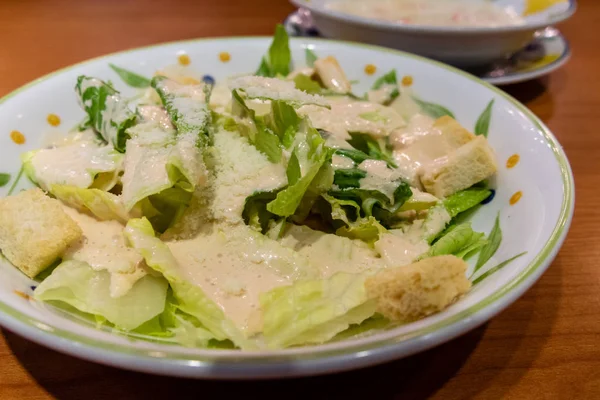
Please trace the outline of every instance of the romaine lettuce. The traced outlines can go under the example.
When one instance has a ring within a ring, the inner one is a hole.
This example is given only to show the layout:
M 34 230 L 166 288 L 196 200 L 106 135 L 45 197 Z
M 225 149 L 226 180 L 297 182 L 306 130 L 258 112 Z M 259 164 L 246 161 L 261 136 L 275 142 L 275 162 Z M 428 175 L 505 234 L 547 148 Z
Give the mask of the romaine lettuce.
M 261 295 L 260 299 L 264 324 L 263 332 L 268 348 L 280 348 L 303 344 L 326 342 L 353 324 L 358 324 L 374 315 L 376 305 L 374 301 L 368 299 L 364 285 L 366 275 L 343 273 L 338 273 L 327 279 L 298 282 L 291 286 L 279 287 Z
M 168 285 L 164 279 L 150 275 L 146 275 L 137 281 L 125 295 L 115 298 L 110 296 L 110 288 L 111 274 L 106 270 L 95 271 L 85 262 L 70 260 L 62 263 L 35 289 L 34 296 L 37 300 L 66 303 L 80 311 L 108 321 L 123 330 L 132 330 L 162 313 L 164 309 Z
M 461 258 L 464 258 L 475 251 L 486 245 L 487 241 L 484 237 L 483 233 L 473 231 L 470 223 L 463 223 L 463 224 L 452 226 L 442 233 L 439 239 L 435 242 L 434 242 L 426 256 L 435 256 L 451 254 Z
M 124 223 L 130 218 L 120 198 L 112 193 L 96 189 L 79 188 L 74 186 L 60 185 L 52 185 L 49 191 L 58 199 L 70 206 L 81 211 L 88 211 L 95 215 L 99 220 L 116 220 Z

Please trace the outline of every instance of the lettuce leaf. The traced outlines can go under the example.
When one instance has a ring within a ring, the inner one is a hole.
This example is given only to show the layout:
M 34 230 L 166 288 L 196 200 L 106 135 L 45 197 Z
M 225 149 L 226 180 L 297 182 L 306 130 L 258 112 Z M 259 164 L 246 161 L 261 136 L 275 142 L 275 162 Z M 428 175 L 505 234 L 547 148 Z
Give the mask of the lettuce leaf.
M 383 75 L 376 80 L 372 86 L 372 90 L 377 90 L 381 88 L 385 85 L 392 85 L 396 88 L 390 93 L 388 98 L 384 104 L 388 104 L 393 101 L 397 97 L 398 97 L 400 93 L 398 89 L 396 70 L 392 70 L 391 71 Z
M 105 141 L 112 144 L 117 151 L 125 152 L 125 144 L 128 138 L 127 129 L 135 124 L 137 117 L 129 108 L 118 92 L 113 87 L 99 79 L 82 75 L 78 77 L 75 89 L 79 97 L 80 104 L 84 109 L 88 116 L 88 123 L 103 137 Z
M 166 244 L 156 237 L 152 226 L 146 218 L 134 219 L 129 221 L 125 230 L 125 235 L 130 245 L 138 251 L 144 258 L 148 266 L 162 275 L 168 281 L 177 302 L 177 308 L 198 320 L 200 324 L 218 340 L 230 339 L 238 346 L 242 348 L 248 348 L 250 344 L 243 335 L 225 315 L 219 306 L 212 301 L 200 288 L 181 275 L 177 261 Z
M 164 309 L 168 285 L 164 279 L 150 275 L 145 276 L 138 280 L 130 290 L 123 296 L 116 298 L 110 297 L 110 273 L 105 270 L 95 271 L 85 262 L 70 260 L 62 263 L 35 289 L 34 296 L 37 300 L 64 303 L 75 308 L 80 311 L 95 316 L 97 320 L 105 319 L 121 330 L 132 330 L 162 313 Z
M 484 237 L 483 233 L 473 231 L 470 223 L 463 223 L 463 224 L 452 226 L 446 230 L 436 242 L 434 242 L 426 256 L 434 256 L 451 254 L 461 258 L 466 258 L 468 255 L 486 245 L 487 241 Z
M 93 188 L 92 189 L 80 188 L 74 186 L 60 185 L 52 185 L 49 192 L 64 203 L 80 211 L 87 211 L 91 213 L 101 220 L 116 220 L 124 223 L 129 219 L 129 215 L 119 197 L 111 193 Z
M 286 76 L 290 73 L 291 57 L 291 52 L 289 46 L 289 37 L 283 25 L 279 24 L 276 27 L 275 33 L 267 54 L 262 60 L 258 70 L 255 74 L 261 76 L 271 77 L 282 76 Z
M 322 172 L 322 167 L 330 162 L 333 150 L 325 146 L 325 142 L 321 137 L 317 130 L 311 127 L 305 119 L 302 129 L 296 134 L 296 144 L 293 151 L 298 160 L 300 166 L 303 173 L 302 177 L 294 183 L 278 193 L 275 199 L 267 205 L 267 210 L 274 214 L 284 217 L 288 217 L 294 214 L 300 205 L 303 198 L 315 180 L 315 187 L 316 196 L 312 196 L 314 202 L 321 191 L 326 190 L 325 187 L 332 176 L 331 171 L 326 167 Z M 319 175 L 319 179 L 315 179 Z
M 125 157 L 110 146 L 99 147 L 90 143 L 78 143 L 60 147 L 30 151 L 21 155 L 24 171 L 31 181 L 37 184 L 45 190 L 49 190 L 51 186 L 56 184 L 74 186 L 82 188 L 93 187 L 104 190 L 110 190 L 116 183 Z
M 353 147 L 364 154 L 367 154 L 369 159 L 382 160 L 386 162 L 390 168 L 397 168 L 397 166 L 393 160 L 392 153 L 387 148 L 386 143 L 381 143 L 374 138 L 366 134 L 356 133 L 350 133 L 352 138 L 347 142 Z M 350 155 L 346 155 L 349 157 L 355 159 Z M 345 155 L 347 154 L 339 153 Z
M 280 287 L 262 294 L 260 298 L 264 324 L 263 332 L 268 348 L 282 348 L 296 345 L 325 342 L 354 324 L 358 324 L 374 315 L 376 305 L 374 301 L 367 298 L 364 282 L 367 275 L 337 273 L 328 279 L 305 281 L 298 282 L 291 286 Z
M 455 193 L 444 200 L 443 203 L 451 217 L 453 217 L 476 206 L 489 197 L 492 192 L 486 188 L 481 188 L 473 187 Z

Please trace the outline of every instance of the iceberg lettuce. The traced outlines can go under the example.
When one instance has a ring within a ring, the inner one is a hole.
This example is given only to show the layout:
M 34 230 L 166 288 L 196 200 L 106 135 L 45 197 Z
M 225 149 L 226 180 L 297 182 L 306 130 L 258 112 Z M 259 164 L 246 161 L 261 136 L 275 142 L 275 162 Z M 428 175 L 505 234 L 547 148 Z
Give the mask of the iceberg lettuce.
M 155 317 L 163 312 L 167 293 L 167 283 L 163 278 L 150 275 L 146 275 L 137 281 L 125 295 L 115 298 L 110 295 L 111 274 L 105 270 L 94 271 L 88 263 L 74 260 L 69 260 L 62 263 L 35 289 L 34 296 L 37 300 L 64 303 L 84 313 L 95 316 L 97 320 L 106 320 L 120 329 L 128 331 L 136 328 Z
M 338 273 L 327 279 L 306 281 L 301 281 L 289 286 L 276 288 L 261 295 L 260 301 L 263 314 L 263 334 L 269 348 L 280 348 L 312 343 L 324 343 L 354 324 L 358 324 L 374 315 L 376 306 L 375 301 L 368 299 L 364 285 L 366 275 L 358 274 Z
M 198 320 L 204 329 L 211 333 L 216 340 L 224 340 L 229 339 L 241 348 L 247 348 L 253 346 L 225 315 L 219 306 L 212 301 L 203 291 L 180 274 L 177 261 L 166 244 L 156 237 L 152 226 L 146 218 L 134 219 L 129 221 L 125 230 L 125 235 L 131 246 L 137 250 L 144 258 L 148 266 L 162 275 L 168 281 L 177 302 L 178 309 Z

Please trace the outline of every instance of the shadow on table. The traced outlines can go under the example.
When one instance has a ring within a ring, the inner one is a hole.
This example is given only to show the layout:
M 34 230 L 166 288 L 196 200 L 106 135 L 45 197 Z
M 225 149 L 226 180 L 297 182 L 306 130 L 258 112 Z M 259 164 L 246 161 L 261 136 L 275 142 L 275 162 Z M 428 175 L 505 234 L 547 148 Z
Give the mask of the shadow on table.
M 544 344 L 544 337 L 549 334 L 555 318 L 560 296 L 555 290 L 561 286 L 555 280 L 549 286 L 538 284 L 522 299 L 490 323 L 450 342 L 433 349 L 405 359 L 361 370 L 326 376 L 286 380 L 242 382 L 200 381 L 147 375 L 99 365 L 58 353 L 24 339 L 8 331 L 3 331 L 8 346 L 29 374 L 49 393 L 59 399 L 90 399 L 209 398 L 288 399 L 356 398 L 393 399 L 422 399 L 437 393 L 444 399 L 469 398 L 488 389 L 509 365 L 513 356 L 519 352 L 519 368 L 512 370 L 509 378 L 504 377 L 500 386 L 506 390 L 518 381 L 537 356 Z M 562 278 L 562 264 L 559 257 L 551 268 L 553 279 Z M 523 345 L 522 339 L 531 335 L 529 324 L 535 322 L 535 336 L 540 339 Z M 538 310 L 545 310 L 542 316 L 536 315 Z

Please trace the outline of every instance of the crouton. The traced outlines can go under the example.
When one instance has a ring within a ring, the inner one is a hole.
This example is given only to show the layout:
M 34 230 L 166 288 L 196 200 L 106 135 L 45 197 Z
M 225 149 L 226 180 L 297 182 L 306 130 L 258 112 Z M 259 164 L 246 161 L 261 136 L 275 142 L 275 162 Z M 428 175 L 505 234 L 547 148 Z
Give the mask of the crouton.
M 460 258 L 450 255 L 446 255 L 428 258 L 406 266 L 387 269 L 368 279 L 365 284 L 368 296 L 376 299 L 378 312 L 392 321 L 408 322 L 416 320 L 443 310 L 471 288 L 471 283 L 466 277 L 467 264 Z
M 317 59 L 314 63 L 315 72 L 319 77 L 325 87 L 339 93 L 347 93 L 351 91 L 351 85 L 336 58 L 332 56 Z
M 435 160 L 424 167 L 421 173 L 420 179 L 422 184 L 426 191 L 438 197 L 446 197 L 458 191 L 468 188 L 477 183 L 489 177 L 495 173 L 497 169 L 497 165 L 494 153 L 484 137 L 478 136 L 473 140 L 457 149 L 446 157 Z
M 34 277 L 57 260 L 70 244 L 79 239 L 82 235 L 81 229 L 63 210 L 59 201 L 46 196 L 42 190 L 37 188 L 25 191 L 13 196 L 0 199 L 0 248 L 5 257 L 29 277 Z
M 468 143 L 476 138 L 476 136 L 463 127 L 458 121 L 448 116 L 443 116 L 436 120 L 433 125 L 433 128 L 440 130 L 445 140 L 451 148 L 457 148 Z

